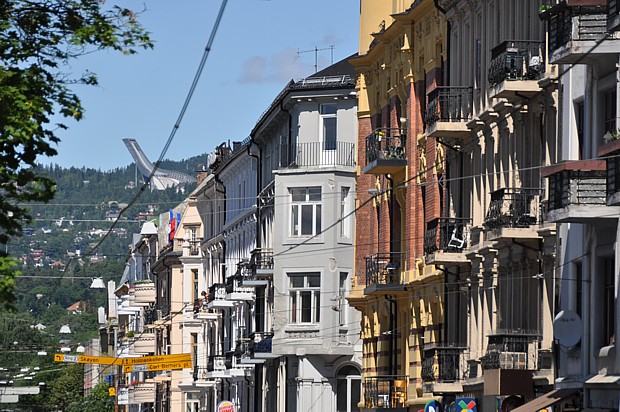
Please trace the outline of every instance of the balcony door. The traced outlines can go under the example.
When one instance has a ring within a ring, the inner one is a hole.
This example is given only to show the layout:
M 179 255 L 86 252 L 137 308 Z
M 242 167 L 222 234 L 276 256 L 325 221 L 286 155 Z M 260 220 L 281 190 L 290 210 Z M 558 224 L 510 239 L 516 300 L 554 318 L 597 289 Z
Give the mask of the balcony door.
M 341 368 L 337 373 L 337 377 L 336 382 L 337 386 L 336 390 L 337 404 L 337 412 L 360 412 L 358 405 L 360 401 L 361 387 L 361 373 L 356 367 L 349 365 Z

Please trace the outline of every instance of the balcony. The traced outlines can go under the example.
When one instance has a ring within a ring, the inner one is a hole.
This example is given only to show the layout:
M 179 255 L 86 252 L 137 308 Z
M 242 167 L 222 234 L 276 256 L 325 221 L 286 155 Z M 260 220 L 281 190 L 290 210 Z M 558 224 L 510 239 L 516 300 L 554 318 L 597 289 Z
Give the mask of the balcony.
M 226 299 L 226 284 L 217 283 L 219 284 L 214 284 L 209 287 L 209 291 L 207 301 L 207 309 L 225 309 L 234 307 L 233 302 Z
M 134 339 L 132 344 L 133 348 L 133 352 L 136 354 L 143 355 L 155 353 L 156 349 L 156 333 L 138 333 Z
M 394 174 L 404 170 L 407 165 L 406 150 L 406 133 L 404 129 L 386 128 L 381 128 L 375 130 L 366 137 L 366 165 L 364 169 L 364 173 L 371 174 Z
M 279 355 L 272 355 L 272 343 L 273 333 L 267 332 L 255 332 L 250 336 L 254 338 L 253 339 L 251 344 L 251 348 L 254 358 L 259 359 L 266 359 L 275 358 Z
M 364 295 L 381 294 L 391 294 L 397 292 L 405 292 L 405 287 L 402 268 L 404 263 L 405 254 L 401 252 L 393 252 L 391 253 L 379 253 L 366 257 L 366 286 L 364 290 Z
M 324 142 L 316 142 L 300 143 L 296 144 L 289 168 L 333 167 L 342 167 L 351 168 L 355 167 L 356 154 L 355 143 L 335 141 L 326 141 Z
M 424 350 L 424 358 L 422 362 L 422 377 L 424 392 L 429 393 L 459 393 L 463 391 L 461 381 L 467 378 L 468 373 L 467 356 L 465 347 L 450 346 L 434 346 Z
M 524 97 L 531 97 L 541 90 L 537 81 L 542 77 L 545 71 L 544 56 L 545 58 L 544 41 L 523 41 L 509 40 L 501 43 L 492 49 L 491 53 L 492 57 L 488 74 L 488 79 L 491 86 L 490 96 L 495 98 L 520 99 Z
M 529 370 L 538 370 L 538 346 L 539 334 L 532 332 L 510 331 L 498 331 L 488 336 L 488 344 L 486 354 L 481 357 L 482 370 L 496 369 Z
M 576 1 L 566 0 L 541 13 L 541 18 L 548 21 L 549 49 L 549 61 L 553 64 L 591 64 L 611 53 L 617 53 L 617 40 L 611 37 L 601 42 L 607 31 L 607 24 L 608 20 L 606 0 L 593 0 L 588 2 L 589 6 L 573 5 Z
M 606 184 L 607 205 L 612 206 L 616 206 L 620 205 L 620 159 L 618 156 L 620 153 L 620 139 L 616 139 L 610 141 L 607 143 L 600 146 L 598 150 L 598 155 L 606 161 L 607 185 Z
M 426 256 L 426 264 L 433 264 L 450 265 L 468 264 L 469 261 L 463 252 L 468 246 L 469 240 L 469 228 L 472 222 L 471 219 L 441 217 L 428 222 L 425 234 L 424 243 L 424 248 Z
M 251 258 L 241 263 L 238 272 L 240 279 L 239 285 L 242 287 L 266 287 L 273 276 L 273 249 L 257 248 L 252 251 Z
M 473 87 L 449 87 L 441 86 L 436 88 L 428 94 L 428 100 L 424 118 L 427 135 L 432 137 L 455 138 L 463 138 L 468 136 L 470 131 L 466 124 L 472 119 L 473 93 Z
M 538 236 L 533 226 L 539 224 L 539 199 L 540 189 L 522 188 L 502 188 L 491 193 L 491 197 L 484 224 L 487 229 L 487 240 L 495 240 L 503 238 L 526 239 L 537 238 Z
M 488 336 L 488 344 L 486 354 L 480 358 L 484 377 L 484 395 L 495 396 L 501 396 L 519 394 L 529 397 L 533 397 L 533 372 L 538 370 L 538 345 L 540 337 L 536 332 L 512 331 L 499 331 Z
M 227 368 L 226 361 L 226 357 L 222 355 L 210 355 L 208 359 L 207 367 L 207 371 L 210 372 L 222 372 L 226 370 Z
M 364 404 L 365 410 L 380 410 L 389 409 L 393 411 L 404 412 L 408 410 L 406 405 L 407 395 L 407 387 L 408 377 L 405 375 L 392 375 L 388 376 L 379 376 L 365 377 L 362 384 Z
M 131 386 L 128 391 L 129 404 L 138 404 L 155 403 L 155 383 L 142 383 L 135 385 Z
M 606 177 L 606 165 L 604 160 L 584 160 L 582 161 L 567 161 L 546 168 L 542 176 L 549 178 L 549 192 L 547 221 L 557 223 L 594 223 L 611 217 L 612 214 L 616 215 L 620 208 L 607 206 L 606 189 L 607 182 Z
M 134 304 L 138 306 L 148 306 L 156 302 L 156 295 L 155 286 L 154 282 L 150 281 L 146 282 L 142 281 L 143 282 L 136 282 L 134 285 Z
M 255 298 L 254 289 L 250 287 L 246 287 L 240 286 L 241 275 L 238 271 L 237 274 L 231 277 L 226 280 L 226 292 L 225 299 L 231 301 L 253 301 Z

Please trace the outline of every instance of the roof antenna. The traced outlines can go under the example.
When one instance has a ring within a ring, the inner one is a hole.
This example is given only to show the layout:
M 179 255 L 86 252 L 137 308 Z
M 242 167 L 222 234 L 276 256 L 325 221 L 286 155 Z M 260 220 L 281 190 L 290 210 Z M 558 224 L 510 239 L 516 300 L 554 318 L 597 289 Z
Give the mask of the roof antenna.
M 333 45 L 328 46 L 330 47 L 323 48 L 319 48 L 315 46 L 315 47 L 316 48 L 307 50 L 301 51 L 298 50 L 297 54 L 297 58 L 299 58 L 300 54 L 305 53 L 314 52 L 315 60 L 314 66 L 315 70 L 315 73 L 318 72 L 318 53 L 319 51 L 323 51 L 330 50 L 331 58 L 331 65 L 333 65 L 333 53 L 335 46 Z

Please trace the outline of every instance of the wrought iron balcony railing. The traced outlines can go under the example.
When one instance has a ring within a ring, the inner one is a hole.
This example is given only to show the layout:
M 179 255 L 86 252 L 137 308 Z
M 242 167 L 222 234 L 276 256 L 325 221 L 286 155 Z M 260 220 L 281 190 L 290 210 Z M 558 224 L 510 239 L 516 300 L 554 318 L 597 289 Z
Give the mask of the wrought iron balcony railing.
M 468 226 L 471 225 L 471 219 L 459 218 L 455 218 L 439 217 L 428 222 L 425 234 L 424 245 L 425 253 L 430 254 L 437 251 L 452 252 L 460 252 L 467 247 L 469 238 L 469 230 Z
M 491 193 L 491 198 L 485 221 L 485 225 L 489 228 L 498 228 L 507 227 L 524 228 L 539 223 L 539 200 L 540 189 L 520 188 L 502 188 Z
M 406 133 L 404 129 L 392 128 L 378 128 L 366 137 L 366 159 L 367 163 L 371 163 L 376 160 L 406 160 Z
M 211 302 L 217 300 L 224 300 L 226 297 L 226 285 L 221 283 L 212 284 L 209 288 L 208 298 L 208 302 Z
M 518 331 L 507 331 L 496 333 L 488 336 L 489 341 L 485 355 L 480 358 L 483 370 L 494 369 L 509 369 L 532 370 L 537 370 L 538 366 L 538 345 L 539 335 L 533 332 L 529 333 Z
M 402 408 L 406 407 L 408 375 L 390 375 L 388 376 L 377 376 L 365 377 L 362 384 L 364 403 L 366 408 L 380 408 L 385 409 L 398 408 Z
M 327 141 L 323 142 L 318 142 L 298 143 L 295 148 L 289 167 L 335 166 L 351 167 L 355 167 L 355 160 L 356 156 L 354 143 L 337 141 Z
M 490 66 L 488 76 L 489 83 L 493 86 L 504 81 L 519 80 L 535 80 L 540 78 L 544 72 L 544 41 L 526 41 L 509 40 L 501 43 L 492 49 Z
M 251 269 L 258 270 L 273 270 L 273 266 L 274 262 L 273 257 L 273 249 L 267 248 L 256 248 L 251 252 L 251 256 L 249 265 Z
M 467 378 L 467 369 L 466 348 L 463 347 L 449 346 L 444 347 L 438 346 L 430 349 L 425 349 L 425 355 L 422 364 L 421 378 L 425 382 L 456 382 Z
M 387 252 L 385 253 L 379 253 L 366 257 L 366 285 L 398 285 L 403 283 L 403 281 L 400 274 L 404 263 L 405 253 L 401 252 Z
M 267 332 L 255 332 L 250 336 L 252 337 L 251 346 L 252 353 L 255 355 L 258 354 L 267 354 L 272 353 L 272 343 L 273 333 Z
M 428 127 L 438 122 L 463 122 L 471 120 L 473 100 L 473 87 L 467 87 L 439 86 L 428 94 L 428 100 L 424 118 L 426 126 Z

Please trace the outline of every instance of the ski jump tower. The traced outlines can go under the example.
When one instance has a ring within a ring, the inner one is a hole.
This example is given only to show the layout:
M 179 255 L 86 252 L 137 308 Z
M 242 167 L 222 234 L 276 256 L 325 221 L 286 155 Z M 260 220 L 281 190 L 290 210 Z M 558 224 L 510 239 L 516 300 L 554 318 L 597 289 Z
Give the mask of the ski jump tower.
M 151 189 L 163 190 L 167 188 L 181 186 L 181 188 L 190 183 L 196 181 L 193 177 L 183 173 L 175 171 L 165 170 L 158 167 L 155 171 L 155 166 L 147 157 L 144 153 L 136 140 L 131 138 L 124 138 L 123 141 L 135 161 L 137 171 L 145 182 L 149 182 Z

